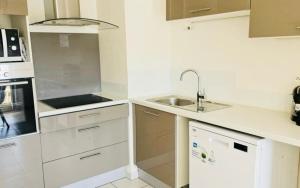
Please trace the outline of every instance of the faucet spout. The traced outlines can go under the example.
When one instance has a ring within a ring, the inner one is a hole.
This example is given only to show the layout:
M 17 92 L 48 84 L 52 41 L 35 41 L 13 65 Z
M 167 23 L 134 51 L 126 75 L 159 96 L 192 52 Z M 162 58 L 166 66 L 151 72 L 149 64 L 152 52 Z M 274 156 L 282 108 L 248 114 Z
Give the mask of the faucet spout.
M 197 108 L 198 108 L 202 109 L 203 107 L 203 101 L 205 98 L 204 90 L 203 92 L 200 92 L 200 75 L 197 73 L 198 72 L 192 69 L 186 69 L 188 70 L 183 71 L 180 76 L 180 81 L 183 81 L 183 78 L 185 74 L 190 72 L 195 74 L 197 77 Z M 201 105 L 199 108 L 199 104 Z M 201 104 L 200 102 L 201 100 Z

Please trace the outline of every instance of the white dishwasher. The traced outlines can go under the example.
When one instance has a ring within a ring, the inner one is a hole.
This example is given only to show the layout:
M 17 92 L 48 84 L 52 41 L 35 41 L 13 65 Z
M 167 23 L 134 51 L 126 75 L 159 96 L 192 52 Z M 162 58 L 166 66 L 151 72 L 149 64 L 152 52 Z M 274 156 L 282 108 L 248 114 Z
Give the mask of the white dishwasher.
M 299 149 L 296 147 L 253 136 L 213 126 L 203 123 L 191 121 L 189 128 L 189 164 L 190 188 L 297 188 L 299 153 Z

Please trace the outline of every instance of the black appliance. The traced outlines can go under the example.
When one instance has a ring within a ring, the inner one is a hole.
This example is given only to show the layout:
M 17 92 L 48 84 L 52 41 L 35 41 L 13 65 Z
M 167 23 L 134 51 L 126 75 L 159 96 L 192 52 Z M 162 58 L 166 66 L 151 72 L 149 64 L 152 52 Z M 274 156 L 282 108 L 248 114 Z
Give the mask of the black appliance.
M 18 62 L 22 61 L 21 45 L 20 42 L 19 31 L 16 29 L 0 29 L 0 63 L 7 62 Z
M 292 120 L 296 122 L 296 124 L 300 126 L 300 86 L 297 86 L 293 91 L 293 97 L 294 105 L 292 111 Z
M 35 111 L 34 102 L 32 83 L 32 78 L 24 78 L 20 79 L 0 80 L 0 139 L 12 137 L 20 135 L 33 133 L 37 132 Z
M 42 100 L 42 102 L 56 109 L 72 107 L 84 105 L 99 103 L 111 101 L 113 100 L 99 96 L 91 94 L 87 94 L 85 95 L 71 96 L 67 97 L 57 98 L 52 99 Z

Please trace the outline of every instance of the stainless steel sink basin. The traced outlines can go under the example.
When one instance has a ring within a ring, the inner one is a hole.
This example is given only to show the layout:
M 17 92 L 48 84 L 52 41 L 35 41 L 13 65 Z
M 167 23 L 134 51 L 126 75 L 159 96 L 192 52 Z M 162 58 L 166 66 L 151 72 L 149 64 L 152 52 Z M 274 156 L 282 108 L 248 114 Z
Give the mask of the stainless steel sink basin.
M 195 104 L 195 102 L 191 100 L 178 98 L 176 97 L 168 97 L 170 98 L 166 98 L 155 100 L 155 102 L 168 105 L 175 106 L 186 106 L 190 105 Z
M 197 106 L 197 105 L 196 101 L 190 99 L 186 99 L 182 97 L 172 96 L 168 96 L 164 97 L 151 99 L 149 101 L 157 103 L 164 105 L 171 106 L 178 108 L 196 112 L 209 112 L 218 110 L 230 107 L 230 105 L 219 103 L 208 101 L 204 101 L 203 100 L 202 105 Z

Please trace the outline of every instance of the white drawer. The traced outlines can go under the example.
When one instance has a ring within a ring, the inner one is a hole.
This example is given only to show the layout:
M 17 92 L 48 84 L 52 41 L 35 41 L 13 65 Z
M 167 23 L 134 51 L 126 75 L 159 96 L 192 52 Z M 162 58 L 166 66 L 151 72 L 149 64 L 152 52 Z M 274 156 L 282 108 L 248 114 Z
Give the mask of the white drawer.
M 7 188 L 40 188 L 44 186 L 43 182 L 42 160 L 40 155 L 41 151 L 40 138 L 38 134 L 34 135 L 29 135 L 21 137 L 5 140 L 0 140 L 0 187 Z
M 128 117 L 128 104 L 123 104 L 125 105 L 120 105 L 112 106 L 101 108 L 96 109 L 77 112 L 59 115 L 41 118 L 40 119 L 41 132 L 43 133 L 72 128 L 81 126 L 86 125 L 90 125 L 100 123 L 102 122 L 125 117 Z
M 75 182 L 107 172 L 127 165 L 128 163 L 128 145 L 127 141 L 122 143 L 89 152 L 65 158 L 47 163 L 44 164 L 44 168 L 45 188 L 58 188 Z
M 46 162 L 88 151 L 122 142 L 127 141 L 128 137 L 128 118 L 118 119 L 104 122 L 100 124 L 89 125 L 62 130 L 54 132 L 50 132 L 41 134 L 42 150 L 43 162 Z

